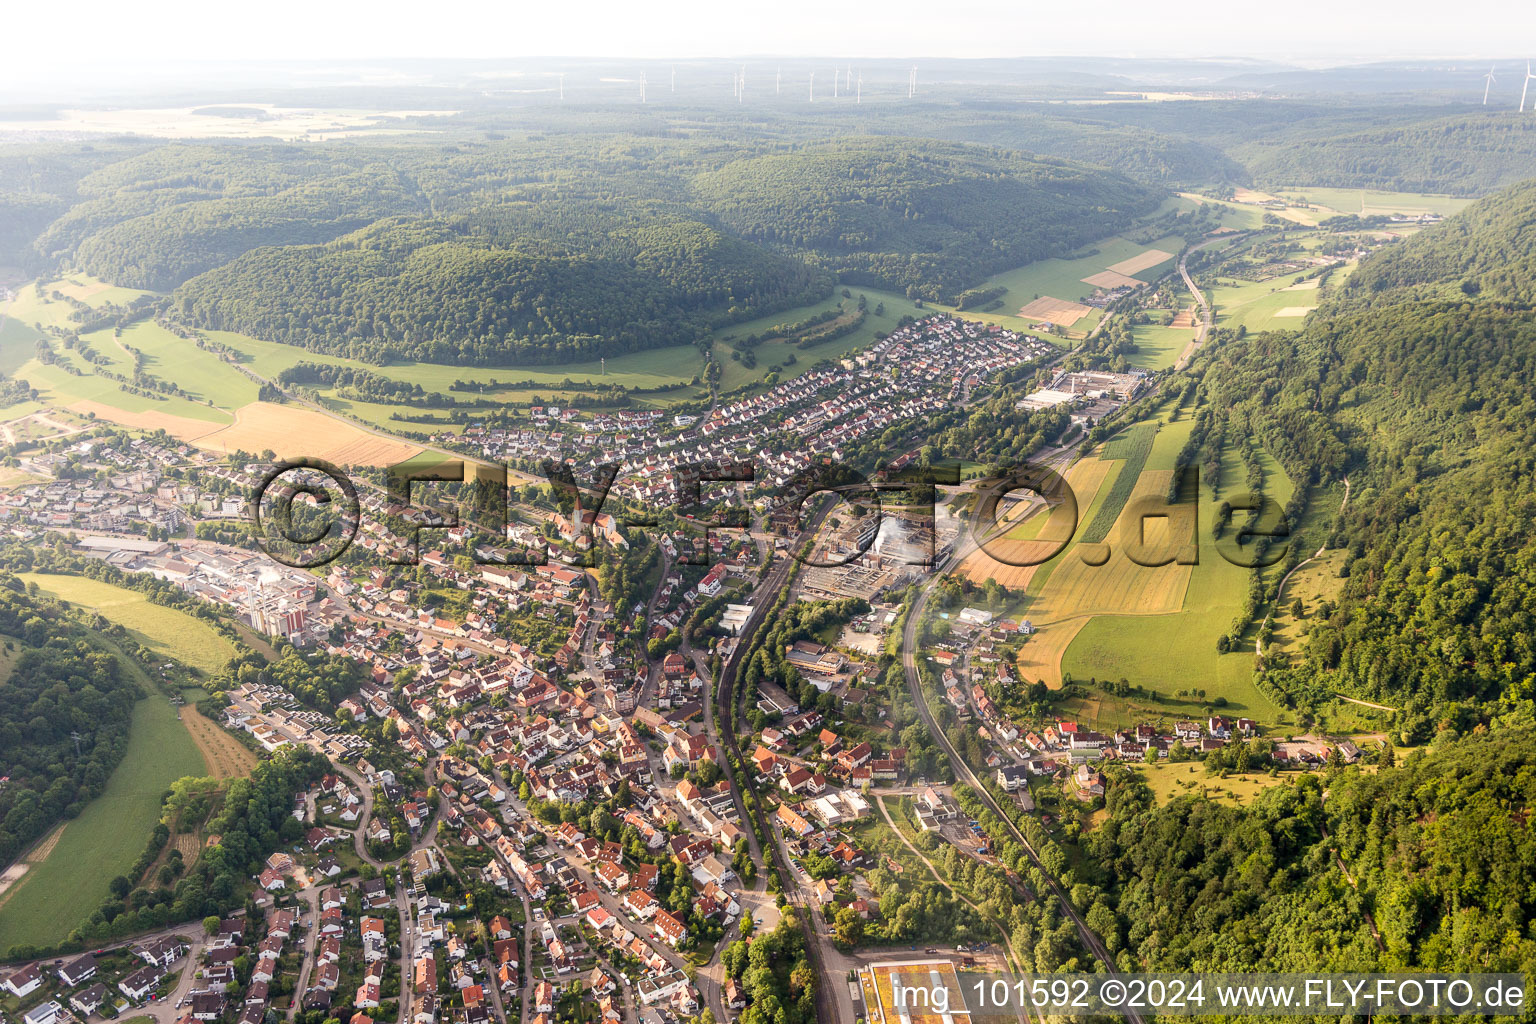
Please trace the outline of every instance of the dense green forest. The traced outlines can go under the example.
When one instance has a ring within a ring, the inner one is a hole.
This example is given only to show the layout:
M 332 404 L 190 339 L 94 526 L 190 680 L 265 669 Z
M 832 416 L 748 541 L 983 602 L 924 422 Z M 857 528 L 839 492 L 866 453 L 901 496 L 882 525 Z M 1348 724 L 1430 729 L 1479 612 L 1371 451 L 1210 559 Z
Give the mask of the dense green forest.
M 1455 296 L 1475 296 L 1528 306 L 1536 303 L 1536 180 L 1527 181 L 1476 205 L 1405 245 L 1396 246 L 1364 264 L 1348 284 L 1350 294 L 1375 294 L 1394 287 L 1425 286 L 1430 293 L 1450 291 Z
M 326 246 L 270 248 L 252 252 L 183 286 L 175 296 L 177 312 L 199 327 L 239 331 L 320 351 L 378 362 L 393 358 L 486 365 L 569 362 L 699 340 L 720 316 L 740 317 L 817 300 L 831 288 L 831 277 L 695 222 L 664 223 L 609 237 L 608 252 L 562 252 L 540 242 L 503 246 L 432 221 L 384 221 Z M 614 251 L 627 244 L 628 259 Z
M 76 816 L 90 799 L 100 794 L 126 750 L 132 708 L 143 692 L 123 673 L 116 657 L 92 645 L 68 620 L 60 604 L 28 593 L 23 583 L 8 574 L 0 578 L 0 642 L 10 663 L 0 706 L 0 785 L 0 868 L 14 860 L 27 846 L 60 821 Z M 79 737 L 78 754 L 72 734 Z
M 1531 971 L 1536 968 L 1536 938 L 1529 926 L 1536 907 L 1529 881 L 1536 864 L 1536 844 L 1527 823 L 1536 790 L 1536 738 L 1511 731 L 1441 743 L 1396 765 L 1329 769 L 1325 777 L 1307 775 L 1266 790 L 1245 808 L 1185 795 L 1160 808 L 1137 773 L 1112 772 L 1105 797 L 1110 818 L 1084 837 L 1082 872 L 1103 886 L 1116 911 L 1107 941 L 1125 970 L 1288 971 Z
M 1490 115 L 1485 112 L 1462 114 L 1436 119 L 1342 131 L 1335 124 L 1303 125 L 1273 132 L 1232 147 L 1228 153 L 1245 167 L 1253 182 L 1269 185 L 1308 185 L 1446 193 L 1473 197 L 1529 177 L 1536 154 L 1536 119 L 1506 111 Z
M 326 352 L 376 361 L 392 358 L 487 365 L 569 362 L 700 340 L 715 326 L 816 301 L 839 279 L 899 289 L 931 299 L 948 298 L 991 272 L 1065 251 L 1115 230 L 1155 206 L 1155 194 L 1114 175 L 980 148 L 890 139 L 882 143 L 821 146 L 723 161 L 720 154 L 671 149 L 657 170 L 619 180 L 603 161 L 572 176 L 555 197 L 513 160 L 504 166 L 493 152 L 485 176 L 501 186 L 481 205 L 448 175 L 469 170 L 451 159 L 418 172 L 437 209 L 463 208 L 428 220 L 387 218 L 324 245 L 257 249 L 180 287 L 174 300 L 179 314 L 200 327 L 235 330 Z M 82 259 L 92 255 L 98 234 L 80 248 Z
M 1419 234 L 1364 265 L 1350 287 L 1321 309 L 1302 332 L 1241 336 L 1226 332 L 1195 361 L 1207 444 L 1257 442 L 1276 455 L 1297 485 L 1338 491 L 1347 476 L 1353 495 L 1329 543 L 1346 549 L 1343 592 L 1309 617 L 1303 647 L 1296 655 L 1271 654 L 1264 674 L 1287 701 L 1300 706 L 1327 700 L 1337 691 L 1398 707 L 1403 742 L 1422 742 L 1441 729 L 1461 733 L 1497 717 L 1531 721 L 1536 673 L 1536 540 L 1529 527 L 1536 517 L 1536 396 L 1536 311 L 1529 308 L 1530 280 L 1518 261 L 1529 261 L 1531 186 L 1521 186 L 1481 202 L 1440 227 Z
M 932 300 L 951 298 L 989 273 L 1065 252 L 1121 228 L 1129 216 L 1149 212 L 1155 205 L 1154 193 L 1082 168 L 985 149 L 912 144 L 897 140 L 878 140 L 735 161 L 696 180 L 696 191 L 723 220 L 749 238 L 786 248 L 835 271 L 844 282 L 899 288 Z

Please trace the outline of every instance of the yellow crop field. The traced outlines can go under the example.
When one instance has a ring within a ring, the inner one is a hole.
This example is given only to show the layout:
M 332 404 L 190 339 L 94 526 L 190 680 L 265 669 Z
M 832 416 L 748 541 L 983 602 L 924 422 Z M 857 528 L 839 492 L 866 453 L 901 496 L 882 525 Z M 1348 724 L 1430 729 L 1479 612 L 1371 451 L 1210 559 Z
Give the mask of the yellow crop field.
M 1046 517 L 1037 513 L 999 537 L 986 541 L 986 550 L 977 550 L 963 561 L 959 570 L 975 582 L 983 584 L 988 577 L 1012 589 L 1028 588 L 1039 565 L 1013 565 L 1008 562 L 1038 559 L 1059 546 L 1072 524 L 1068 520 L 1068 507 L 1059 504 Z M 1084 524 L 1115 463 L 1110 460 L 1087 458 L 1074 463 L 1064 476 L 1076 497 L 1077 528 Z M 1010 561 L 1002 561 L 994 553 Z
M 221 452 L 243 451 L 257 453 L 270 449 L 280 458 L 310 457 L 323 459 L 337 465 L 387 466 L 399 463 L 419 453 L 420 449 L 409 443 L 375 435 L 360 428 L 310 409 L 258 401 L 238 410 L 233 424 L 198 437 L 193 441 L 198 447 Z
M 1192 568 L 1182 565 L 1143 566 L 1129 559 L 1126 546 L 1139 539 L 1148 554 L 1173 553 L 1176 546 L 1188 542 L 1192 523 L 1164 518 L 1141 518 L 1136 506 L 1145 498 L 1160 500 L 1166 493 L 1172 474 L 1167 469 L 1141 473 L 1110 536 L 1108 558 L 1100 564 L 1089 564 L 1102 558 L 1102 546 L 1079 544 L 1063 553 L 1050 575 L 1027 606 L 1027 615 L 1038 631 L 1021 649 L 1017 668 L 1023 679 L 1044 681 L 1051 688 L 1060 688 L 1062 657 L 1080 629 L 1095 615 L 1163 615 L 1177 613 L 1182 607 Z

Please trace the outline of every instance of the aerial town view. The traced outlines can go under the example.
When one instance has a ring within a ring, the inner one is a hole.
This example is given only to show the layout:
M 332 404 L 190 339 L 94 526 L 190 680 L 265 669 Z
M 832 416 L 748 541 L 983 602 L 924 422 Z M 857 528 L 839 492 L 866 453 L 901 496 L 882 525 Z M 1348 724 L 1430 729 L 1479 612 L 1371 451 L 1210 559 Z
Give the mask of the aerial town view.
M 46 8 L 19 14 L 17 38 L 55 36 L 0 71 L 0 1024 L 956 1024 L 1282 1015 L 1318 1019 L 1523 1016 L 1536 958 L 1536 432 L 1536 77 L 1524 54 L 1490 53 L 1486 3 L 1441 36 L 1377 3 L 1280 24 L 1196 3 L 1192 26 L 1115 0 L 1112 24 L 994 6 L 982 36 L 905 1 L 853 14 L 790 6 L 767 19 L 683 3 L 666 31 L 633 8 L 510 13 L 466 0 L 363 27 L 329 10 L 130 12 L 93 1 L 67 42 Z

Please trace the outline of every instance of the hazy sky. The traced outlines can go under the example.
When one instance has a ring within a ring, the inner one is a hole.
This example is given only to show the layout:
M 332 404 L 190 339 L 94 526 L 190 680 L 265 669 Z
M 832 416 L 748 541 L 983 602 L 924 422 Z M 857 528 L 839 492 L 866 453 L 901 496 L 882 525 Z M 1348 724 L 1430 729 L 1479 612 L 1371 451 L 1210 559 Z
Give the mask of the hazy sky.
M 11 5 L 6 15 L 6 56 L 0 76 L 10 82 L 75 75 L 94 78 L 107 68 L 133 66 L 155 69 L 175 60 L 329 59 L 383 57 L 507 57 L 549 55 L 684 57 L 771 54 L 845 57 L 1095 55 L 1138 56 L 1255 56 L 1319 60 L 1430 55 L 1536 56 L 1536 7 L 1528 0 L 1296 0 L 1281 4 L 1233 3 L 1227 0 L 1057 2 L 953 0 L 779 0 L 746 4 L 707 0 L 675 0 L 671 2 L 536 0 L 336 3 L 323 0 L 261 0 L 253 2 L 79 0 L 61 7 L 38 2 Z

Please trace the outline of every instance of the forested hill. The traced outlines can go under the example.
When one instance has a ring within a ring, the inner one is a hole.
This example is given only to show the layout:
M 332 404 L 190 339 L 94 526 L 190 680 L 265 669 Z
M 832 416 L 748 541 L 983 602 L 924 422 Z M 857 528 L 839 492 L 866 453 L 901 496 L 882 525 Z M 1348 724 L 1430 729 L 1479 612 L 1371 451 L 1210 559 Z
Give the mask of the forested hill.
M 1536 840 L 1528 824 L 1536 798 L 1536 737 L 1510 732 L 1494 737 L 1467 737 L 1409 755 L 1403 763 L 1331 769 L 1324 775 L 1299 775 L 1263 792 L 1247 808 L 1187 795 L 1159 808 L 1139 775 L 1112 770 L 1106 798 L 1110 816 L 1085 838 L 1079 877 L 1093 904 L 1101 934 L 1126 971 L 1531 972 L 1536 969 L 1536 938 L 1529 929 L 1536 903 L 1529 880 L 1536 869 Z
M 376 362 L 394 358 L 479 365 L 564 363 L 697 340 L 719 319 L 816 301 L 832 287 L 831 275 L 749 244 L 695 221 L 667 221 L 608 235 L 603 252 L 555 251 L 535 238 L 503 245 L 439 222 L 387 221 L 323 246 L 263 248 L 188 282 L 175 295 L 176 310 L 192 324 L 237 331 L 320 351 Z
M 0 573 L 0 645 L 5 649 L 0 679 L 0 774 L 9 780 L 0 789 L 0 870 L 60 821 L 77 816 L 89 801 L 100 794 L 126 751 L 132 708 L 143 694 L 113 654 L 90 642 L 84 631 L 72 625 L 60 603 L 32 594 L 14 575 Z
M 1307 185 L 1448 193 L 1473 197 L 1520 181 L 1531 173 L 1536 152 L 1536 118 L 1509 112 L 1478 111 L 1439 118 L 1355 128 L 1326 121 L 1285 127 L 1259 135 L 1229 149 L 1228 154 L 1245 166 L 1253 181 L 1265 185 Z
M 496 147 L 476 160 L 453 147 L 436 158 L 388 165 L 412 177 L 434 215 L 387 217 L 319 244 L 269 245 L 251 250 L 187 282 L 175 293 L 175 308 L 192 325 L 243 332 L 307 348 L 372 360 L 395 358 L 487 365 L 567 362 L 700 340 L 714 327 L 822 299 L 837 279 L 902 290 L 931 299 L 949 298 L 995 271 L 1068 251 L 1114 231 L 1156 208 L 1158 193 L 1113 174 L 983 147 L 895 139 L 759 153 L 740 146 L 700 148 L 632 139 L 612 150 L 585 139 L 566 143 L 544 164 Z M 202 201 L 100 230 L 78 245 L 82 262 L 114 252 L 119 276 L 149 273 L 127 241 L 148 230 L 144 252 L 181 252 L 181 257 L 160 256 L 160 272 L 174 278 L 193 263 L 282 230 L 280 203 L 259 200 L 219 208 L 250 210 L 252 224 L 237 234 L 213 230 L 220 220 Z M 355 203 L 294 237 L 301 244 L 361 216 Z M 381 193 L 372 214 L 409 199 L 404 187 Z M 329 180 L 326 188 L 350 190 L 361 171 Z
M 1532 186 L 1523 185 L 1489 199 L 1365 262 L 1348 288 L 1313 315 L 1305 331 L 1242 337 L 1223 332 L 1198 362 L 1207 446 L 1256 440 L 1280 459 L 1293 481 L 1336 494 L 1348 475 L 1353 495 L 1332 542 L 1347 549 L 1343 594 L 1308 619 L 1305 643 L 1298 655 L 1270 654 L 1265 677 L 1289 701 L 1302 707 L 1342 693 L 1399 708 L 1396 726 L 1403 741 L 1420 743 L 1438 733 L 1536 721 L 1536 390 L 1536 312 L 1530 304 Z
M 1064 163 L 974 147 L 904 144 L 898 140 L 871 140 L 735 161 L 694 181 L 695 191 L 724 222 L 751 239 L 784 248 L 832 270 L 849 282 L 896 288 L 911 287 L 928 300 L 951 296 L 987 273 L 1065 252 L 1084 241 L 1110 234 L 1125 223 L 1127 213 L 1148 212 L 1155 202 L 1150 192 L 1128 187 L 1128 182 Z
M 1361 267 L 1349 283 L 1348 295 L 1374 294 L 1405 286 L 1454 287 L 1458 295 L 1477 296 L 1528 305 L 1536 304 L 1536 179 L 1532 179 L 1480 202 L 1431 231 L 1420 234 L 1406 244 L 1393 247 Z

